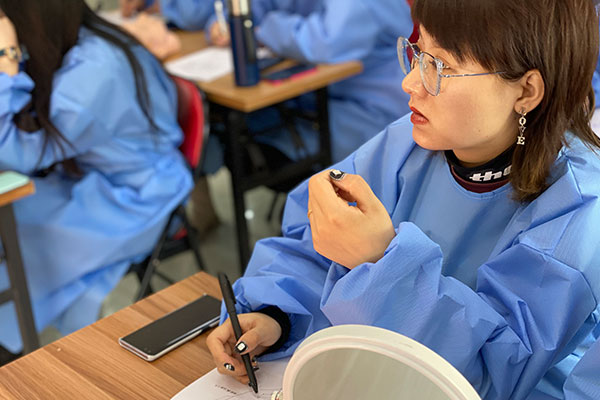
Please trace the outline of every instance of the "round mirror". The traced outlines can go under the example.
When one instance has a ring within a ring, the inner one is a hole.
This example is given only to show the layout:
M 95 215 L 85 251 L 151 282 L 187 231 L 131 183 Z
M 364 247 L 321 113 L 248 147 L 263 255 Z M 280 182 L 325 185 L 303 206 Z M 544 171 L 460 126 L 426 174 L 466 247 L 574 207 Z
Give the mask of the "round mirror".
M 283 399 L 288 400 L 360 400 L 369 399 L 386 400 L 409 399 L 445 400 L 480 400 L 479 396 L 465 378 L 445 360 L 434 352 L 415 341 L 397 333 L 379 328 L 359 325 L 342 325 L 325 329 L 310 336 L 299 346 L 286 369 L 283 382 Z

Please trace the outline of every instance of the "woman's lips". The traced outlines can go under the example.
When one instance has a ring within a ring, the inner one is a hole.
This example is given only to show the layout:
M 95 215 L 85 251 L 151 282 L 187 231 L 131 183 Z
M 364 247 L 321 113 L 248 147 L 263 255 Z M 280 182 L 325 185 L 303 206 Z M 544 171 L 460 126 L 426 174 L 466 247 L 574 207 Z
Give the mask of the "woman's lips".
M 410 117 L 411 121 L 414 125 L 421 125 L 425 124 L 429 122 L 427 118 L 422 114 L 419 111 L 419 110 L 413 107 L 410 107 L 411 111 L 413 112 Z

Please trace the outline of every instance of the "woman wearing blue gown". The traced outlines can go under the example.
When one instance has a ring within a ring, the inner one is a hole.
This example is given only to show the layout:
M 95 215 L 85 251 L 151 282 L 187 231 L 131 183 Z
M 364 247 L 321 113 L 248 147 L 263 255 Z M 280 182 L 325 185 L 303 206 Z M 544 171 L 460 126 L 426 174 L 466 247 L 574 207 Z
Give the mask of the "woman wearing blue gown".
M 148 255 L 173 209 L 186 198 L 192 186 L 191 176 L 177 147 L 183 138 L 176 120 L 177 99 L 175 86 L 156 59 L 126 33 L 96 16 L 81 0 L 25 0 L 18 2 L 0 0 L 1 18 L 0 47 L 21 54 L 20 48 L 28 50 L 20 65 L 18 57 L 0 56 L 0 170 L 13 170 L 31 176 L 35 184 L 36 193 L 15 203 L 14 207 L 25 270 L 28 281 L 36 326 L 39 331 L 52 324 L 66 334 L 96 320 L 102 300 L 114 288 L 133 261 L 140 261 Z M 14 353 L 20 350 L 21 342 L 12 305 L 0 305 L 0 344 Z M 6 265 L 0 264 L 0 290 L 7 288 Z
M 123 16 L 128 17 L 132 16 L 135 12 L 147 10 L 151 12 L 158 11 L 164 16 L 166 20 L 181 29 L 196 30 L 203 29 L 205 25 L 213 13 L 214 5 L 214 0 L 120 0 L 120 6 Z
M 402 86 L 410 96 L 411 114 L 399 119 L 344 160 L 301 185 L 289 194 L 283 224 L 283 237 L 265 239 L 257 243 L 244 276 L 233 285 L 244 336 L 236 342 L 227 315 L 207 340 L 218 370 L 243 382 L 249 381 L 238 354 L 262 355 L 265 360 L 288 356 L 311 333 L 335 324 L 366 324 L 393 330 L 421 342 L 453 364 L 485 399 L 516 399 L 571 396 L 562 389 L 566 378 L 587 380 L 586 368 L 572 369 L 598 334 L 600 287 L 600 139 L 590 130 L 590 119 L 594 97 L 591 83 L 598 55 L 598 18 L 590 0 L 461 0 L 414 0 L 412 18 L 421 23 L 418 43 L 399 38 L 399 58 L 407 73 Z

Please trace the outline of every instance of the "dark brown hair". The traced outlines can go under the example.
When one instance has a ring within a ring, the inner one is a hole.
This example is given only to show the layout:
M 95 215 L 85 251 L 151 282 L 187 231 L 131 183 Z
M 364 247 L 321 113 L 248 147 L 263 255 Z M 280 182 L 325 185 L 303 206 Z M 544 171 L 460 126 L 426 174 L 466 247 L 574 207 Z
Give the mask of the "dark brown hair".
M 50 140 L 54 140 L 60 149 L 70 144 L 50 119 L 50 104 L 54 74 L 61 67 L 64 56 L 77 42 L 80 28 L 83 26 L 123 51 L 132 69 L 135 82 L 137 99 L 142 110 L 152 127 L 157 128 L 151 116 L 151 112 L 144 72 L 132 49 L 133 46 L 141 46 L 139 42 L 125 31 L 97 16 L 83 0 L 0 0 L 0 9 L 13 22 L 20 44 L 25 46 L 29 57 L 25 64 L 25 71 L 35 83 L 31 104 L 14 118 L 20 128 L 27 131 L 44 130 L 45 138 L 44 149 Z M 77 172 L 73 162 L 66 160 L 65 168 L 71 172 Z
M 545 92 L 541 103 L 527 114 L 526 145 L 515 147 L 511 177 L 516 199 L 520 201 L 532 201 L 547 188 L 550 169 L 560 150 L 566 143 L 565 134 L 568 130 L 593 149 L 600 149 L 600 140 L 591 130 L 590 121 L 595 101 L 591 83 L 598 56 L 598 18 L 592 0 L 415 0 L 412 9 L 413 19 L 421 24 L 440 46 L 450 53 L 460 62 L 467 60 L 475 61 L 489 71 L 505 71 L 499 77 L 511 81 L 519 80 L 528 70 L 539 70 L 545 83 Z M 518 133 L 515 125 L 515 138 Z

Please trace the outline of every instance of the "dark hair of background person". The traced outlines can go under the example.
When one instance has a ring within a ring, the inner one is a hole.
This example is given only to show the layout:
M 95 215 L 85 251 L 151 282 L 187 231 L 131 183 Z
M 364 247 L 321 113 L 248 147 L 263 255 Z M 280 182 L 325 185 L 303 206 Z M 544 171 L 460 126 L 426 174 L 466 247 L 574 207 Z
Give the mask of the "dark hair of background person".
M 71 145 L 65 137 L 50 120 L 50 105 L 54 73 L 61 67 L 65 55 L 77 43 L 80 27 L 83 26 L 123 51 L 132 69 L 135 81 L 137 98 L 142 110 L 152 127 L 157 128 L 152 118 L 148 92 L 143 69 L 132 50 L 132 46 L 141 45 L 136 39 L 123 30 L 96 15 L 83 0 L 0 0 L 0 9 L 14 24 L 20 45 L 24 46 L 29 56 L 25 64 L 25 71 L 35 83 L 31 103 L 15 117 L 15 121 L 20 128 L 30 132 L 42 128 L 46 134 L 42 153 L 48 145 L 49 140 L 55 140 L 60 149 L 64 150 L 63 145 Z M 77 173 L 77 169 L 72 160 L 64 163 L 65 168 L 71 172 Z
M 516 146 L 510 179 L 515 191 L 516 200 L 527 202 L 536 198 L 547 188 L 550 169 L 560 150 L 566 144 L 565 131 L 570 131 L 592 149 L 600 149 L 600 140 L 591 129 L 590 121 L 595 105 L 594 94 L 591 83 L 598 56 L 599 43 L 598 18 L 592 1 L 586 0 L 415 0 L 412 9 L 413 19 L 419 22 L 438 44 L 460 62 L 467 60 L 475 61 L 489 71 L 504 71 L 498 76 L 509 81 L 517 81 L 529 70 L 539 70 L 545 83 L 545 92 L 541 103 L 526 115 L 526 146 Z M 515 138 L 518 133 L 515 123 Z M 519 117 L 515 112 L 515 122 Z

